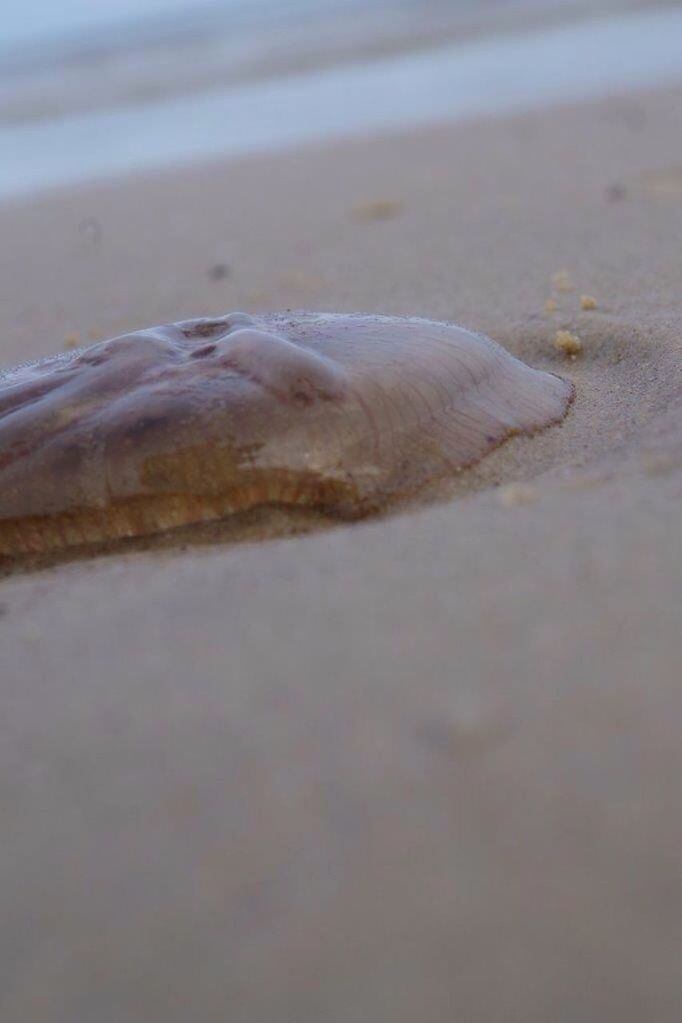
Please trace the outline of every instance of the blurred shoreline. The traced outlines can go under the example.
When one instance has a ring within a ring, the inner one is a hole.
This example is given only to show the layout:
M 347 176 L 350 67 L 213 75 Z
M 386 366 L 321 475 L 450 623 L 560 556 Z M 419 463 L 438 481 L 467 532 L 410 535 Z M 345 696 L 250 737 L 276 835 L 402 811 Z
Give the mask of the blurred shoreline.
M 138 97 L 137 101 L 0 125 L 0 198 L 5 199 L 54 188 L 222 158 L 235 158 L 349 137 L 367 137 L 439 123 L 449 123 L 674 84 L 682 78 L 682 9 L 677 6 L 567 21 L 511 33 L 498 33 L 426 46 L 417 50 L 311 69 L 299 69 L 297 73 L 175 93 L 165 97 Z
M 206 91 L 411 53 L 436 46 L 628 12 L 680 6 L 646 0 L 521 0 L 512 4 L 497 0 L 297 0 L 282 5 L 268 0 L 227 0 L 221 7 L 213 4 L 162 15 L 140 17 L 111 24 L 45 35 L 43 28 L 18 40 L 12 38 L 11 25 L 0 32 L 0 127 L 65 118 L 84 113 L 165 101 Z

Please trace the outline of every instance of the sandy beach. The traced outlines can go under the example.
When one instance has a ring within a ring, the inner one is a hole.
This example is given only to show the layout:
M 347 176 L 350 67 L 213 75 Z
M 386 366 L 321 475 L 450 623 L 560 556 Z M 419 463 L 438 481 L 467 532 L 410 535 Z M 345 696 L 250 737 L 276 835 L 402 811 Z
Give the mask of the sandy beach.
M 486 333 L 529 363 L 571 378 L 577 397 L 565 422 L 533 438 L 514 438 L 442 490 L 379 520 L 335 527 L 268 512 L 211 542 L 121 551 L 0 579 L 0 801 L 4 822 L 0 862 L 0 1016 L 4 1023 L 64 1023 L 81 1020 L 373 1023 L 678 1021 L 682 1002 L 681 746 L 682 618 L 682 91 L 667 89 L 475 123 L 442 126 L 60 190 L 0 206 L 0 361 L 7 366 L 140 327 L 200 315 L 296 308 L 415 315 L 454 321 Z M 583 350 L 574 362 L 553 347 L 558 329 L 579 335 Z

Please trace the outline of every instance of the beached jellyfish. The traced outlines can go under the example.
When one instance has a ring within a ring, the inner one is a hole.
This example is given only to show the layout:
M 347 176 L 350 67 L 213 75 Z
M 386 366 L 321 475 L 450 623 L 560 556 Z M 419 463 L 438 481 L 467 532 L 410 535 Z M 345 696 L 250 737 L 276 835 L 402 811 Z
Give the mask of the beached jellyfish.
M 10 556 L 148 534 L 215 519 L 264 504 L 307 505 L 336 516 L 355 517 L 383 509 L 392 499 L 472 464 L 512 434 L 532 433 L 562 419 L 572 398 L 572 386 L 558 376 L 529 368 L 491 340 L 456 326 L 414 318 L 306 313 L 250 316 L 237 313 L 220 318 L 193 320 L 136 332 L 0 373 L 0 555 Z

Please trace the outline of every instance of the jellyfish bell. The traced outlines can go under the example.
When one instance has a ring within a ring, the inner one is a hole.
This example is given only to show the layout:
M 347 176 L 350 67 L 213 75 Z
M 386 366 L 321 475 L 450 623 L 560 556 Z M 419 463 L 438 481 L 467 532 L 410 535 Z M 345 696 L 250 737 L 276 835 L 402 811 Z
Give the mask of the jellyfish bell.
M 235 313 L 225 317 L 185 321 L 126 335 L 0 373 L 0 555 L 39 552 L 157 532 L 216 519 L 261 505 L 309 506 L 336 516 L 355 517 L 383 509 L 395 498 L 472 464 L 512 434 L 530 434 L 562 419 L 572 398 L 572 386 L 560 377 L 528 367 L 489 339 L 456 326 L 421 319 L 314 313 L 248 315 Z

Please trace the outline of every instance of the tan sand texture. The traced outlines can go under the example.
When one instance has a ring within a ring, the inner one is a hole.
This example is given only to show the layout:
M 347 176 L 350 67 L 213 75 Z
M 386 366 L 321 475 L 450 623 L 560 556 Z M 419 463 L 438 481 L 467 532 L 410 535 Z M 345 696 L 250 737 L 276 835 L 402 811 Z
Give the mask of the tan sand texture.
M 449 128 L 84 189 L 2 209 L 2 364 L 52 354 L 71 334 L 104 336 L 195 315 L 301 306 L 450 319 L 489 334 L 527 362 L 571 377 L 578 393 L 566 422 L 534 438 L 515 438 L 454 483 L 447 500 L 376 521 L 278 541 L 127 553 L 6 578 L 0 586 L 0 786 L 3 829 L 0 850 L 0 1017 L 4 1023 L 65 1023 L 74 1020 L 389 1023 L 452 1021 L 678 1023 L 682 998 L 682 817 L 680 813 L 682 686 L 682 298 L 682 205 L 676 190 L 646 185 L 682 163 L 682 94 L 664 92 L 477 125 Z M 353 210 L 387 197 L 401 205 L 392 219 L 359 222 Z M 573 362 L 553 348 L 559 328 L 579 335 L 583 351 Z M 545 312 L 553 274 L 567 269 L 576 289 L 556 294 L 557 312 Z M 256 522 L 251 535 L 292 528 L 281 520 Z M 580 310 L 581 294 L 596 296 L 598 310 Z

